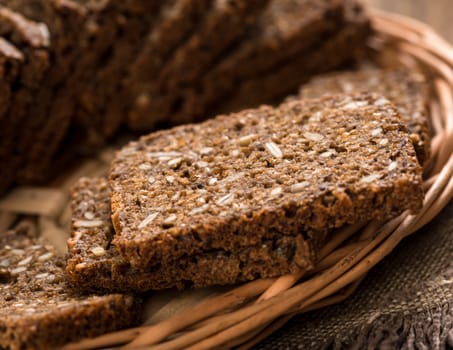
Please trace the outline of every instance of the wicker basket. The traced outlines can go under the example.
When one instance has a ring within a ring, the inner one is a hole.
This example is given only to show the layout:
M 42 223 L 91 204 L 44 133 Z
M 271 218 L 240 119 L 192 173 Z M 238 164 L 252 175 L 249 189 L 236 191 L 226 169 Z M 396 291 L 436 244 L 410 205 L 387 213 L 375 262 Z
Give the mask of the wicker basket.
M 432 160 L 427 169 L 424 183 L 426 194 L 422 211 L 414 216 L 407 212 L 388 222 L 373 222 L 347 227 L 336 233 L 321 252 L 321 258 L 314 271 L 272 279 L 257 280 L 237 287 L 208 289 L 181 293 L 163 292 L 151 295 L 146 325 L 67 345 L 64 349 L 91 349 L 103 347 L 133 349 L 144 347 L 156 349 L 211 349 L 216 347 L 248 349 L 285 324 L 293 315 L 337 303 L 349 296 L 356 288 L 367 272 L 394 249 L 403 238 L 411 234 L 432 220 L 453 197 L 453 48 L 429 27 L 417 21 L 401 16 L 370 10 L 375 31 L 370 45 L 374 60 L 381 66 L 402 65 L 411 68 L 421 68 L 431 82 L 433 91 L 430 110 L 435 135 L 432 142 Z M 65 249 L 66 226 L 70 221 L 67 189 L 80 175 L 98 175 L 104 173 L 113 154 L 113 150 L 106 150 L 96 159 L 90 159 L 64 178 L 57 189 L 18 189 L 0 203 L 0 208 L 8 212 L 0 212 L 0 230 L 9 227 L 19 214 L 38 216 L 36 227 L 59 247 Z

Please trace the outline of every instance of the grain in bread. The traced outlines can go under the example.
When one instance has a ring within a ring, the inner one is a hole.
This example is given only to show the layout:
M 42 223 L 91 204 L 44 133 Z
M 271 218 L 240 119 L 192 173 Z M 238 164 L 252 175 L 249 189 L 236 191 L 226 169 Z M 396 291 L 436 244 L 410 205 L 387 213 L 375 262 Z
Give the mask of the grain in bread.
M 110 178 L 112 193 L 112 218 L 116 233 L 112 241 L 123 257 L 133 266 L 145 270 L 159 263 L 218 249 L 230 252 L 271 240 L 302 235 L 314 253 L 319 241 L 324 240 L 324 233 L 345 224 L 372 219 L 386 219 L 409 209 L 415 212 L 421 207 L 423 197 L 421 171 L 406 129 L 401 123 L 399 114 L 392 104 L 382 97 L 368 94 L 338 95 L 319 99 L 290 101 L 275 108 L 268 106 L 223 116 L 198 124 L 191 124 L 147 135 L 128 145 L 118 152 L 112 163 Z M 314 264 L 307 260 L 307 266 Z
M 113 294 L 101 296 L 93 295 L 83 295 L 71 290 L 65 279 L 64 270 L 64 260 L 49 243 L 40 238 L 33 237 L 29 232 L 22 230 L 0 234 L 0 348 L 13 350 L 24 349 L 47 349 L 62 345 L 68 342 L 78 340 L 84 337 L 92 337 L 107 332 L 131 326 L 140 322 L 138 301 L 135 297 L 119 294 Z
M 303 98 L 309 98 L 318 97 L 327 94 L 333 94 L 342 92 L 351 93 L 349 92 L 370 91 L 384 95 L 395 104 L 400 113 L 403 123 L 405 123 L 410 131 L 419 162 L 423 165 L 429 159 L 430 149 L 430 127 L 428 115 L 429 91 L 425 77 L 420 73 L 399 69 L 369 69 L 355 71 L 337 72 L 314 78 L 307 84 L 301 87 L 299 95 Z
M 71 237 L 68 241 L 68 259 L 66 270 L 68 278 L 77 289 L 88 290 L 131 291 L 139 292 L 176 287 L 180 289 L 190 287 L 196 288 L 216 285 L 233 284 L 259 278 L 274 277 L 308 268 L 307 262 L 313 259 L 307 255 L 312 253 L 301 235 L 297 237 L 284 237 L 262 242 L 255 246 L 240 248 L 230 252 L 219 249 L 190 256 L 186 256 L 154 266 L 144 271 L 133 268 L 119 253 L 111 242 L 114 232 L 111 219 L 110 188 L 106 178 L 81 178 L 73 189 L 72 202 L 72 228 Z

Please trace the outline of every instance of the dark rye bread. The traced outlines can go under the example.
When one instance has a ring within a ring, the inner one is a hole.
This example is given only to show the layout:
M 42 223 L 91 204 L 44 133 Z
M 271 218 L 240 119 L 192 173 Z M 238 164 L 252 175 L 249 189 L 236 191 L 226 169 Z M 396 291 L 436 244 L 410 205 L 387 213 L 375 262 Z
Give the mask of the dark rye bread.
M 8 168 L 1 180 L 4 185 L 0 187 L 7 187 L 13 183 L 18 170 L 23 164 L 25 155 L 18 151 L 18 141 L 27 142 L 24 136 L 28 115 L 35 95 L 50 64 L 48 49 L 50 41 L 49 33 L 46 25 L 29 20 L 18 13 L 0 5 L 0 36 L 8 40 L 20 50 L 23 57 L 23 62 L 16 75 L 16 79 L 12 82 L 9 101 L 6 106 L 0 126 L 5 134 L 0 142 L 4 154 L 2 164 L 8 164 Z
M 193 29 L 203 16 L 211 3 L 207 0 L 171 0 L 163 3 L 161 8 L 161 12 L 149 30 L 147 37 L 143 41 L 141 47 L 124 74 L 117 88 L 116 93 L 109 97 L 102 115 L 100 128 L 103 132 L 106 139 L 110 137 L 118 130 L 120 126 L 125 120 L 126 112 L 131 103 L 142 89 L 146 89 L 153 81 L 161 68 L 169 58 L 174 51 L 193 30 Z
M 75 111 L 75 123 L 81 136 L 78 142 L 88 148 L 96 148 L 105 143 L 107 138 L 117 130 L 118 124 L 103 123 L 108 105 L 113 100 L 119 99 L 117 95 L 123 78 L 129 67 L 141 49 L 144 41 L 150 29 L 154 26 L 159 14 L 159 9 L 163 1 L 135 0 L 135 6 L 141 5 L 142 11 L 133 11 L 119 0 L 103 1 L 103 9 L 98 9 L 92 21 L 98 28 L 96 42 L 90 41 L 91 49 L 83 48 L 81 53 L 86 56 L 86 52 L 92 53 L 88 66 L 79 64 L 77 68 L 78 72 L 68 84 L 68 88 L 75 88 L 75 94 L 77 98 L 77 107 Z
M 241 82 L 228 97 L 218 102 L 215 108 L 222 113 L 226 113 L 256 106 L 264 101 L 275 102 L 281 100 L 298 89 L 301 83 L 306 82 L 310 77 L 346 65 L 352 65 L 362 58 L 366 49 L 366 40 L 370 32 L 369 18 L 363 13 L 363 8 L 354 1 L 346 1 L 345 23 L 332 35 L 323 41 L 315 43 L 305 51 L 291 57 L 285 62 L 267 73 Z
M 140 104 L 140 99 L 146 99 L 146 94 L 142 95 L 142 91 L 149 91 L 160 70 L 171 57 L 174 52 L 191 34 L 205 14 L 211 3 L 210 1 L 204 0 L 173 0 L 171 1 L 166 1 L 161 8 L 161 12 L 156 22 L 151 28 L 147 38 L 144 41 L 142 48 L 124 76 L 119 92 L 120 98 L 115 98 L 107 103 L 107 111 L 104 115 L 101 129 L 105 132 L 107 138 L 115 132 L 123 121 L 124 117 L 129 106 L 134 103 Z
M 94 73 L 91 66 L 95 64 L 97 56 L 108 51 L 109 36 L 113 36 L 113 29 L 109 25 L 102 26 L 98 19 L 98 14 L 104 11 L 109 2 L 99 0 L 95 1 L 80 1 L 66 2 L 66 8 L 62 9 L 59 2 L 51 2 L 52 6 L 45 12 L 50 12 L 51 17 L 59 18 L 60 22 L 54 22 L 53 35 L 63 40 L 56 40 L 53 48 L 55 65 L 50 73 L 50 80 L 45 88 L 44 95 L 37 103 L 41 108 L 35 122 L 47 127 L 40 131 L 36 145 L 29 154 L 26 166 L 19 174 L 19 181 L 24 184 L 48 182 L 50 165 L 54 160 L 55 156 L 67 134 L 75 113 L 77 92 L 81 84 L 92 77 L 85 75 Z
M 202 72 L 221 56 L 223 52 L 242 37 L 249 24 L 254 23 L 267 4 L 269 0 L 214 0 L 202 20 L 197 25 L 192 34 L 180 45 L 162 68 L 155 80 L 146 90 L 142 90 L 139 95 L 135 97 L 135 101 L 128 113 L 128 126 L 133 130 L 147 130 L 166 119 L 174 104 L 177 103 L 178 93 L 180 89 L 197 81 L 200 77 Z
M 4 117 L 9 108 L 11 102 L 12 90 L 12 85 L 16 79 L 20 68 L 24 60 L 23 53 L 17 48 L 4 38 L 0 36 L 0 120 L 4 121 Z M 9 127 L 9 124 L 1 126 Z
M 332 0 L 325 1 L 303 0 L 273 0 L 254 26 L 249 29 L 245 38 L 203 76 L 201 80 L 194 89 L 188 89 L 184 93 L 180 110 L 175 110 L 171 117 L 174 123 L 186 122 L 194 119 L 199 120 L 218 111 L 218 105 L 227 100 L 242 82 L 258 77 L 266 76 L 279 69 L 291 57 L 295 56 L 299 59 L 303 59 L 305 52 L 315 44 L 324 42 L 332 35 L 342 27 L 345 20 L 344 1 Z M 268 103 L 274 100 L 264 99 L 259 103 Z M 284 78 L 276 84 L 285 84 Z M 295 72 L 293 79 L 297 79 L 299 75 Z
M 1 164 L 8 164 L 12 158 L 11 145 L 11 136 L 15 131 L 11 117 L 8 113 L 14 93 L 14 85 L 24 61 L 23 53 L 17 48 L 4 38 L 0 37 L 0 126 L 2 129 L 2 136 L 0 139 L 0 160 Z M 14 181 L 15 169 L 3 165 L 0 180 L 0 195 L 4 193 L 11 185 Z
M 421 170 L 408 134 L 395 107 L 381 97 L 367 94 L 341 95 L 311 100 L 298 100 L 283 104 L 276 108 L 266 106 L 212 119 L 200 124 L 191 124 L 147 135 L 128 145 L 118 152 L 112 163 L 110 178 L 112 193 L 112 219 L 116 231 L 112 243 L 132 266 L 145 270 L 162 262 L 220 249 L 228 252 L 285 237 L 303 237 L 311 249 L 315 249 L 328 231 L 348 223 L 372 219 L 385 219 L 409 209 L 415 212 L 421 207 L 423 198 Z M 314 261 L 307 261 L 308 268 Z
M 106 178 L 81 178 L 72 191 L 72 228 L 71 237 L 68 241 L 68 259 L 66 269 L 68 278 L 75 287 L 86 290 L 133 291 L 139 292 L 176 287 L 180 289 L 190 287 L 196 288 L 215 285 L 232 284 L 258 278 L 275 277 L 309 267 L 307 263 L 314 258 L 306 255 L 312 253 L 301 235 L 297 237 L 284 237 L 262 242 L 254 246 L 239 248 L 232 252 L 219 249 L 183 257 L 151 267 L 144 271 L 135 269 L 120 255 L 115 246 L 111 244 L 114 233 L 111 219 L 110 188 Z
M 347 93 L 365 91 L 371 91 L 384 95 L 393 102 L 398 109 L 403 122 L 408 128 L 411 134 L 410 136 L 416 151 L 418 159 L 421 165 L 425 164 L 430 155 L 430 127 L 428 115 L 429 91 L 425 77 L 421 74 L 400 69 L 393 70 L 379 69 L 365 69 L 357 71 L 337 72 L 314 78 L 307 84 L 301 87 L 299 95 L 303 98 L 310 98 L 319 97 L 323 95 L 339 93 L 343 92 Z
M 129 70 L 126 82 L 135 94 L 139 95 L 141 89 L 140 85 L 146 83 L 155 77 L 177 47 L 183 43 L 192 32 L 209 8 L 209 1 L 203 0 L 174 0 L 172 1 L 167 1 L 163 6 L 161 13 L 157 22 L 150 32 L 139 54 Z
M 48 27 L 50 34 L 50 45 L 48 49 L 51 58 L 50 67 L 47 71 L 44 79 L 35 94 L 32 102 L 33 108 L 33 113 L 27 116 L 27 128 L 24 128 L 22 139 L 17 145 L 17 153 L 25 156 L 24 165 L 16 175 L 17 182 L 25 184 L 41 182 L 49 179 L 49 170 L 52 159 L 67 131 L 70 121 L 66 111 L 70 110 L 70 106 L 56 102 L 56 94 L 61 93 L 63 83 L 71 70 L 75 59 L 73 50 L 78 40 L 79 32 L 86 14 L 86 9 L 75 2 L 68 0 L 55 1 L 51 0 L 1 0 L 3 5 L 22 14 L 28 18 L 35 21 L 45 23 Z
M 52 24 L 51 30 L 53 46 L 51 48 L 53 53 L 54 61 L 45 85 L 42 89 L 40 98 L 36 98 L 37 112 L 33 119 L 33 127 L 29 129 L 28 139 L 33 138 L 34 142 L 33 147 L 29 146 L 32 151 L 27 153 L 26 166 L 18 174 L 19 182 L 23 184 L 38 183 L 48 181 L 50 164 L 55 161 L 55 156 L 66 136 L 66 144 L 75 143 L 74 138 L 67 135 L 69 125 L 74 119 L 75 112 L 83 110 L 77 104 L 78 98 L 82 92 L 87 91 L 86 87 L 93 79 L 94 74 L 105 60 L 111 53 L 114 40 L 122 50 L 121 41 L 117 39 L 124 23 L 127 33 L 135 33 L 135 29 L 127 26 L 129 17 L 148 17 L 136 14 L 157 6 L 158 2 L 146 2 L 137 0 L 124 2 L 99 0 L 95 1 L 35 1 L 35 6 L 27 12 L 34 16 Z M 79 147 L 83 144 L 94 144 L 89 137 L 91 128 L 87 127 L 77 141 Z M 96 129 L 95 122 L 92 129 Z
M 25 88 L 32 89 L 36 89 L 39 85 L 49 65 L 49 59 L 47 49 L 50 44 L 50 34 L 47 26 L 43 23 L 39 23 L 28 19 L 20 14 L 0 5 L 0 35 L 8 40 L 21 49 L 26 58 L 27 64 L 23 68 L 21 72 L 21 83 Z
M 64 270 L 64 260 L 49 243 L 40 238 L 32 237 L 28 232 L 20 230 L 0 234 L 0 348 L 12 350 L 35 349 L 48 349 L 86 337 L 92 337 L 100 334 L 134 325 L 140 322 L 138 300 L 134 297 L 126 295 L 114 294 L 101 296 L 80 294 L 71 290 L 65 279 Z

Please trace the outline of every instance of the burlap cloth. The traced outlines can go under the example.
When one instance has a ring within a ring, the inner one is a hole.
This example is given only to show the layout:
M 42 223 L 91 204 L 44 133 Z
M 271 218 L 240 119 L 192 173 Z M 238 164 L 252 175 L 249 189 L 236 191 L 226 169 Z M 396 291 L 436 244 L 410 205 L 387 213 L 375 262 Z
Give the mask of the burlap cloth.
M 451 202 L 435 220 L 418 232 L 404 240 L 392 254 L 388 256 L 368 274 L 354 295 L 341 304 L 295 317 L 280 330 L 258 345 L 256 349 L 421 349 L 453 349 L 453 202 Z

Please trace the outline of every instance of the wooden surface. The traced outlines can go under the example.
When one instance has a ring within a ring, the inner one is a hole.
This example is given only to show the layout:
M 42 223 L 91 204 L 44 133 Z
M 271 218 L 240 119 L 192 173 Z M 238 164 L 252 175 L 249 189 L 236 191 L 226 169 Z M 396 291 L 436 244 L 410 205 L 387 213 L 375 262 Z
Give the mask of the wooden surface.
M 416 18 L 430 25 L 451 42 L 453 43 L 453 23 L 452 19 L 453 7 L 453 0 L 362 0 L 366 3 L 372 6 L 382 9 L 395 12 Z

